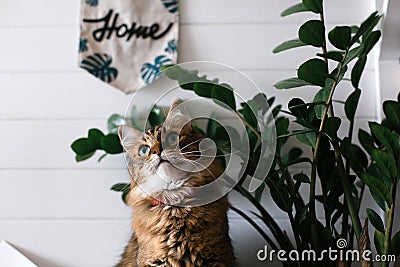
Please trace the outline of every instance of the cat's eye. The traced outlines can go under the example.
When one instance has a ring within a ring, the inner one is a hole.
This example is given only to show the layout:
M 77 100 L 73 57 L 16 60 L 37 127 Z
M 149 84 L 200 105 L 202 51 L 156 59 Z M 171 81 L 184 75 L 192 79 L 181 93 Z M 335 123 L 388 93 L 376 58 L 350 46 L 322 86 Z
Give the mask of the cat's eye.
M 146 145 L 141 145 L 139 148 L 138 152 L 139 156 L 146 156 L 148 155 L 150 151 L 150 147 Z
M 173 133 L 169 133 L 166 138 L 166 141 L 168 145 L 172 145 L 177 143 L 179 140 L 179 135 L 175 132 L 171 132 Z

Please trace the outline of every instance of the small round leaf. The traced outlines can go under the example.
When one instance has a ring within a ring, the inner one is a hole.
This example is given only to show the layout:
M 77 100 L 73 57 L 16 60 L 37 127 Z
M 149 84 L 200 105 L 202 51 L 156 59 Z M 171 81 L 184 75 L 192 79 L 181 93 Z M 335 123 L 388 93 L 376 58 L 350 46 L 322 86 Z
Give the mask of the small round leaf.
M 325 81 L 328 76 L 328 71 L 326 63 L 322 60 L 318 59 L 310 59 L 301 65 L 298 70 L 298 76 L 300 79 L 310 83 L 314 85 L 323 86 L 325 86 Z
M 316 47 L 321 47 L 324 45 L 325 39 L 325 28 L 323 23 L 319 20 L 312 20 L 305 22 L 300 28 L 298 34 L 300 40 L 305 43 Z
M 341 50 L 346 50 L 348 47 L 350 43 L 351 37 L 351 28 L 347 26 L 338 26 L 331 30 L 328 35 L 328 38 L 332 45 Z

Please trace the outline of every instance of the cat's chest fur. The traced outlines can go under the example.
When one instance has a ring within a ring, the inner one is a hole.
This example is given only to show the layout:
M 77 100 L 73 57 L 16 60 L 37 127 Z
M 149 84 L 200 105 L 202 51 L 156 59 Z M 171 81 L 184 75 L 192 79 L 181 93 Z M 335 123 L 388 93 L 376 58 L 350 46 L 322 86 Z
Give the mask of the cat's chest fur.
M 226 212 L 228 208 L 228 201 L 224 198 L 211 204 L 199 207 L 167 208 L 161 205 L 152 207 L 144 204 L 136 206 L 134 210 L 132 225 L 136 244 L 137 254 L 137 267 L 148 266 L 169 266 L 173 267 L 206 266 L 232 266 L 233 262 L 233 254 L 228 233 L 228 228 Z

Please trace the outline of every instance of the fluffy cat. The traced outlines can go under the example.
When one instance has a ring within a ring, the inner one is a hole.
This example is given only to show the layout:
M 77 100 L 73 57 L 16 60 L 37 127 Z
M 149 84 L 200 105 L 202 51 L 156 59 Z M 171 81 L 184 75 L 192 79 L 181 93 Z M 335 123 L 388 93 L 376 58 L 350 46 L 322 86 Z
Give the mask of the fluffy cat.
M 212 182 L 224 172 L 221 162 L 215 158 L 206 168 L 198 171 L 185 171 L 185 168 L 177 168 L 172 164 L 181 162 L 192 164 L 195 169 L 197 164 L 190 163 L 199 158 L 199 142 L 205 137 L 192 130 L 187 111 L 180 102 L 176 101 L 172 104 L 165 121 L 162 125 L 142 133 L 127 126 L 120 126 L 119 131 L 120 139 L 129 159 L 128 167 L 131 177 L 131 190 L 127 197 L 129 206 L 133 207 L 132 227 L 134 232 L 117 267 L 146 267 L 153 266 L 176 267 L 234 267 L 234 259 L 233 250 L 228 232 L 227 210 L 230 204 L 225 196 L 211 203 L 201 206 L 179 205 L 184 200 L 195 196 L 195 188 Z M 158 175 L 163 179 L 155 178 L 154 174 Z

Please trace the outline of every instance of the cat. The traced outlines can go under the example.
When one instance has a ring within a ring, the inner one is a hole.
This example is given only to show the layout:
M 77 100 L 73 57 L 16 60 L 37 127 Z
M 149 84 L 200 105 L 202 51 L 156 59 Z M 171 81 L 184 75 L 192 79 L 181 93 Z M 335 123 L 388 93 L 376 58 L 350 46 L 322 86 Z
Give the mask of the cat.
M 132 227 L 134 231 L 117 267 L 146 267 L 153 266 L 176 267 L 234 267 L 234 254 L 229 235 L 227 213 L 229 204 L 226 196 L 203 206 L 178 205 L 196 194 L 194 188 L 208 184 L 213 181 L 223 173 L 224 169 L 220 160 L 216 157 L 205 169 L 193 172 L 183 168 L 176 168 L 171 162 L 188 162 L 195 168 L 196 164 L 191 163 L 199 158 L 199 142 L 204 139 L 203 135 L 193 130 L 187 110 L 180 101 L 175 101 L 171 106 L 163 124 L 143 133 L 128 126 L 120 126 L 118 132 L 123 147 L 129 159 L 128 167 L 131 177 L 131 189 L 127 196 L 127 204 L 133 208 Z M 179 158 L 179 152 L 184 153 L 184 158 Z M 153 174 L 157 174 L 164 179 L 155 178 Z

